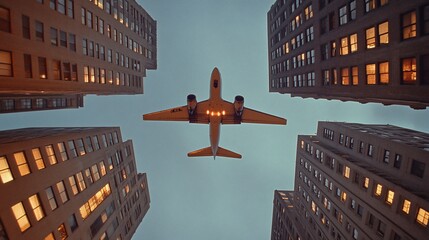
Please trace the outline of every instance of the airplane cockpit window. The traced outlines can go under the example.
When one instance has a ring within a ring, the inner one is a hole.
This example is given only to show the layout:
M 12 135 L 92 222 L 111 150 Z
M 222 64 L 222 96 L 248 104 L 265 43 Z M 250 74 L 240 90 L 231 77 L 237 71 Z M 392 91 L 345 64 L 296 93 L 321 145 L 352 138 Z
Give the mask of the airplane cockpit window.
M 216 89 L 218 86 L 218 80 L 214 80 L 214 83 L 213 85 Z

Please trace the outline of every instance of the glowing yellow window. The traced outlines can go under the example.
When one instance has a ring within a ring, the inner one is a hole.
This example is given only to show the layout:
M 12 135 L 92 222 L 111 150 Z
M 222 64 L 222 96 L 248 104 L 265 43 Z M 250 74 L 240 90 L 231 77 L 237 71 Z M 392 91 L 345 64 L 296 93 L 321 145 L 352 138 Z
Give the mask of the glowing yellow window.
M 409 200 L 405 199 L 403 203 L 402 210 L 404 213 L 409 214 L 410 209 L 411 205 L 411 202 Z
M 14 153 L 14 157 L 19 170 L 21 176 L 24 176 L 31 173 L 25 156 L 24 153 L 25 152 L 17 152 L 19 153 Z
M 24 208 L 22 202 L 20 202 L 11 207 L 14 215 L 18 224 L 20 228 L 21 232 L 23 232 L 29 228 L 31 227 L 31 225 L 28 219 Z
M 349 178 L 350 176 L 350 168 L 346 166 L 345 166 L 343 175 L 345 176 L 343 177 Z
M 342 192 L 341 197 L 341 201 L 345 202 L 347 198 L 347 193 L 346 192 Z
M 2 183 L 6 183 L 12 181 L 13 179 L 12 173 L 11 172 L 6 158 L 2 156 L 1 158 L 0 156 L 0 179 Z
M 368 189 L 369 185 L 369 178 L 367 177 L 365 177 L 363 187 L 367 189 Z
M 420 208 L 419 209 L 418 214 L 416 219 L 418 223 L 419 223 L 424 226 L 427 226 L 429 221 L 429 212 L 424 209 Z
M 386 199 L 386 204 L 387 202 L 390 206 L 393 202 L 394 196 L 394 192 L 390 190 L 388 190 L 388 193 Z
M 40 203 L 39 198 L 37 194 L 36 194 L 29 197 L 29 201 L 32 208 L 37 221 L 40 221 L 45 215 L 42 207 Z
M 380 196 L 382 192 L 382 187 L 384 187 L 380 184 L 377 184 L 376 188 L 375 193 L 376 196 Z

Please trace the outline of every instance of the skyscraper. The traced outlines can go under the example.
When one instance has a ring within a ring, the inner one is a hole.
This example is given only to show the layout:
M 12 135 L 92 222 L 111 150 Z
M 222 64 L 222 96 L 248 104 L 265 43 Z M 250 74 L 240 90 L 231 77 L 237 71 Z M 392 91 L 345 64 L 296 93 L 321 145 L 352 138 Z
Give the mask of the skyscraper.
M 25 111 L 84 106 L 65 96 L 72 96 L 76 99 L 86 94 L 110 95 L 123 94 L 143 94 L 143 79 L 146 75 L 146 69 L 157 69 L 156 22 L 135 0 L 97 0 L 93 1 L 85 0 L 36 0 L 32 1 L 22 0 L 2 1 L 0 7 L 0 112 Z M 53 107 L 49 99 L 64 99 Z
M 0 131 L 0 239 L 130 239 L 148 210 L 150 202 L 146 174 L 136 172 L 136 163 L 131 140 L 123 141 L 121 136 L 120 129 L 116 127 L 106 127 L 104 128 L 31 128 Z
M 272 239 L 426 239 L 429 233 L 429 188 L 427 184 L 429 177 L 429 134 L 389 125 L 372 125 L 332 122 L 319 122 L 316 136 L 299 135 L 298 140 L 294 192 L 275 191 Z M 276 214 L 280 211 L 285 214 Z
M 424 0 L 407 1 L 395 0 L 319 0 L 277 0 L 268 12 L 269 86 L 270 92 L 289 93 L 293 97 L 335 99 L 343 101 L 355 101 L 363 103 L 376 102 L 388 105 L 395 104 L 406 105 L 417 109 L 426 108 L 429 104 L 429 49 L 426 44 L 429 40 L 429 3 Z

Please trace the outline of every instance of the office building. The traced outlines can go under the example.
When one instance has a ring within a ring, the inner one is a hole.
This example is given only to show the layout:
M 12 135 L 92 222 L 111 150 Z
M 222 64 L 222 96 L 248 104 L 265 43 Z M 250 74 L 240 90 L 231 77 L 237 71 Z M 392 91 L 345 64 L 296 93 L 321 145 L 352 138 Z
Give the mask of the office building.
M 427 183 L 429 179 L 429 134 L 389 125 L 370 125 L 351 123 L 327 122 L 319 122 L 316 136 L 299 135 L 298 140 L 294 191 L 289 194 L 278 192 L 274 202 L 274 213 L 282 210 L 284 214 L 273 215 L 273 230 L 272 239 L 395 239 L 426 239 L 429 234 L 429 187 Z
M 30 0 L 0 1 L 0 112 L 27 111 L 52 108 L 47 101 L 37 99 L 57 98 L 66 95 L 64 107 L 77 107 L 84 106 L 69 99 L 70 95 L 74 98 L 88 94 L 107 95 L 130 94 L 143 94 L 143 79 L 146 75 L 147 69 L 157 69 L 156 21 L 134 0 Z M 30 103 L 21 104 L 22 100 Z
M 425 109 L 429 104 L 429 49 L 427 44 L 429 40 L 429 3 L 425 0 L 404 1 L 400 0 L 317 0 L 276 0 L 267 14 L 268 25 L 269 81 L 269 92 L 289 93 L 292 97 L 334 99 L 344 101 L 355 101 L 363 103 L 375 102 L 387 105 L 395 104 L 406 105 L 416 109 Z
M 31 128 L 0 131 L 0 239 L 49 239 L 131 239 L 138 226 L 149 209 L 150 201 L 146 174 L 136 172 L 136 162 L 131 139 L 123 142 L 119 127 L 88 128 Z

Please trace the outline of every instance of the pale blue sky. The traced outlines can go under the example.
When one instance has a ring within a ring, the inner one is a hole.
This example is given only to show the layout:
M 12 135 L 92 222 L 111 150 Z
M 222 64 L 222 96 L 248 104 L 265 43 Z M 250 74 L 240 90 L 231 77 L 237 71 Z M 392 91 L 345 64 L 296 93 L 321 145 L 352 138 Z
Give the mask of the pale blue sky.
M 136 233 L 133 239 L 156 240 L 227 240 L 270 239 L 273 193 L 275 189 L 293 189 L 297 134 L 315 134 L 318 120 L 390 124 L 422 131 L 429 132 L 429 110 L 414 110 L 408 107 L 296 98 L 268 92 L 268 66 L 266 14 L 274 0 L 139 0 L 140 4 L 158 21 L 158 70 L 149 71 L 144 83 L 145 94 L 133 96 L 86 96 L 84 108 L 76 110 L 60 110 L 28 113 L 0 114 L 0 129 L 42 126 L 121 126 L 123 139 L 133 139 L 138 171 L 147 172 L 151 197 L 151 208 Z M 287 118 L 288 126 L 252 125 L 222 126 L 220 145 L 244 155 L 242 160 L 222 158 L 187 158 L 186 153 L 209 145 L 208 125 L 192 125 L 180 122 L 143 122 L 141 114 L 186 104 L 186 95 L 193 92 L 200 101 L 208 98 L 210 74 L 215 65 L 219 68 L 223 81 L 223 98 L 230 101 L 238 94 L 245 96 L 245 106 Z

